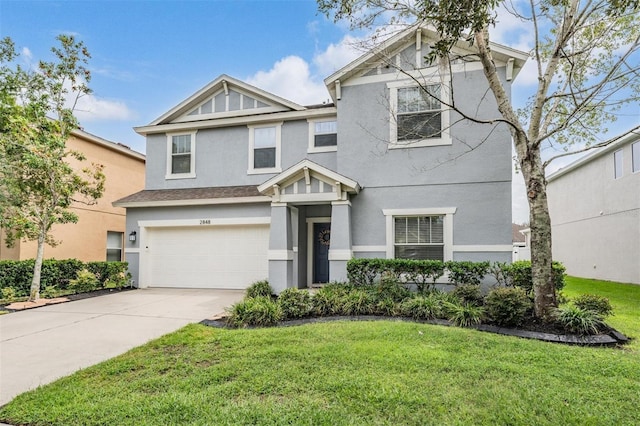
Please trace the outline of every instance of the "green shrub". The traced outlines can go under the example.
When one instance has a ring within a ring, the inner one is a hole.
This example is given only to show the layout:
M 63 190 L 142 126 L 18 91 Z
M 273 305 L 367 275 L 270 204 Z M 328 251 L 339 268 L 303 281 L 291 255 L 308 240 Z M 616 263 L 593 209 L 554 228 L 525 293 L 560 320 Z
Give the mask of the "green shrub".
M 581 335 L 597 334 L 602 330 L 606 330 L 606 325 L 599 314 L 593 311 L 584 309 L 573 305 L 566 305 L 559 308 L 555 312 L 555 319 L 563 328 L 569 332 Z
M 246 293 L 246 298 L 267 297 L 271 297 L 273 291 L 269 284 L 268 280 L 262 280 L 253 283 L 247 288 Z
M 347 264 L 347 276 L 350 283 L 354 285 L 359 285 L 370 286 L 374 284 L 377 278 L 384 279 L 384 278 L 407 283 L 415 283 L 421 292 L 430 287 L 444 274 L 444 263 L 440 261 L 430 260 L 392 259 L 370 258 L 365 258 L 361 259 L 351 259 Z
M 480 285 L 472 284 L 462 284 L 464 285 L 457 286 L 452 292 L 453 295 L 457 297 L 463 302 L 472 304 L 478 306 L 482 305 L 483 301 L 483 297 L 480 289 Z
M 2 299 L 6 301 L 7 302 L 13 302 L 17 297 L 17 293 L 15 289 L 11 287 L 6 287 L 1 289 L 1 291 Z
M 426 320 L 440 317 L 443 307 L 441 302 L 436 298 L 429 295 L 424 296 L 420 295 L 412 299 L 405 300 L 400 307 L 402 315 L 416 319 Z
M 341 298 L 339 311 L 341 315 L 366 315 L 375 313 L 375 305 L 376 301 L 372 295 L 363 289 L 357 288 L 349 291 L 343 296 Z
M 396 302 L 390 298 L 378 300 L 375 304 L 373 308 L 373 314 L 379 315 L 392 316 L 396 316 L 401 315 L 401 304 Z
M 528 294 L 533 295 L 533 281 L 531 271 L 531 261 L 517 261 L 510 264 L 505 273 L 507 277 L 507 285 L 512 286 L 516 286 L 524 289 Z M 556 291 L 559 291 L 563 289 L 565 285 L 565 267 L 560 262 L 554 261 L 552 263 L 553 278 Z
M 283 317 L 283 313 L 280 305 L 269 296 L 268 297 L 261 296 L 257 297 L 249 297 L 235 304 L 228 310 L 229 316 L 227 319 L 227 324 L 233 327 L 262 326 L 271 326 L 277 324 Z
M 127 272 L 128 266 L 128 262 L 87 262 L 86 267 L 90 272 L 94 273 L 99 282 L 99 286 L 102 288 L 110 287 L 121 288 L 129 284 L 131 277 L 130 273 Z
M 405 285 L 393 279 L 385 278 L 380 283 L 370 286 L 365 287 L 372 295 L 376 301 L 390 299 L 396 302 L 400 302 L 413 296 L 413 293 L 405 287 Z
M 58 296 L 58 291 L 56 287 L 54 286 L 47 286 L 40 292 L 40 296 L 46 299 L 50 299 L 55 298 Z
M 483 307 L 476 306 L 468 303 L 452 303 L 450 302 L 445 305 L 448 313 L 448 319 L 457 326 L 466 327 L 471 325 L 480 324 L 483 316 L 485 312 Z
M 490 262 L 451 261 L 445 262 L 445 267 L 449 274 L 449 281 L 455 285 L 462 285 L 466 284 L 479 285 L 484 277 L 489 272 Z
M 598 314 L 602 319 L 612 314 L 613 308 L 610 303 L 608 298 L 602 296 L 591 294 L 583 294 L 573 299 L 573 304 L 577 307 L 586 310 L 592 311 Z
M 315 315 L 320 316 L 342 315 L 342 307 L 346 295 L 352 288 L 351 286 L 339 283 L 333 283 L 322 286 L 313 296 L 312 299 L 312 310 Z
M 91 272 L 86 269 L 83 269 L 79 271 L 78 270 L 76 279 L 70 280 L 68 287 L 72 290 L 77 293 L 82 293 L 91 291 L 95 290 L 99 286 L 99 282 L 95 275 Z
M 302 318 L 310 315 L 313 305 L 312 307 L 311 297 L 308 291 L 300 290 L 296 288 L 289 288 L 281 292 L 277 300 L 278 303 L 282 309 L 283 319 L 291 319 Z
M 118 281 L 122 284 L 122 275 L 126 281 L 123 285 L 128 284 L 131 275 L 127 272 L 128 262 L 90 262 L 84 263 L 76 259 L 67 259 L 61 260 L 47 259 L 43 261 L 41 273 L 41 288 L 44 289 L 49 286 L 54 286 L 59 290 L 65 290 L 69 288 L 70 281 L 76 278 L 79 271 L 86 269 L 95 274 L 99 287 L 104 287 L 107 282 Z M 13 287 L 19 297 L 29 295 L 31 282 L 33 275 L 34 259 L 19 261 L 0 261 L 0 288 Z
M 532 307 L 531 300 L 523 289 L 516 287 L 499 287 L 490 291 L 485 299 L 484 303 L 487 314 L 491 321 L 497 325 L 502 326 L 517 326 L 521 324 Z

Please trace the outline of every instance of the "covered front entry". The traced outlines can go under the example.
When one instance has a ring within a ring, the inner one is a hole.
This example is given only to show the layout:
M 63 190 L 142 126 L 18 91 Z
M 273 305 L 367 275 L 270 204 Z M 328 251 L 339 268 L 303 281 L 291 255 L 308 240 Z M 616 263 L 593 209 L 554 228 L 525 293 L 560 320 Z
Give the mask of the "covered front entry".
M 245 225 L 150 227 L 146 231 L 145 256 L 148 270 L 143 287 L 179 287 L 202 288 L 243 289 L 254 282 L 268 277 L 268 258 L 269 226 L 264 224 L 243 224 Z
M 259 186 L 258 190 L 263 194 L 271 197 L 271 224 L 269 242 L 269 280 L 272 287 L 278 293 L 286 288 L 297 287 L 306 287 L 312 284 L 346 280 L 346 263 L 352 256 L 351 219 L 351 202 L 349 198 L 360 191 L 359 183 L 308 160 L 304 160 Z

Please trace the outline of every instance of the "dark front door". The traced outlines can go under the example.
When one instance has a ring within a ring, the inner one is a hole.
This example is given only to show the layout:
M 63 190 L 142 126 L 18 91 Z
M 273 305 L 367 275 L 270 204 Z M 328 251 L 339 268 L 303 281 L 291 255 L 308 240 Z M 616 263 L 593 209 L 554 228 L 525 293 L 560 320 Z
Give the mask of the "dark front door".
M 331 227 L 330 223 L 313 223 L 313 283 L 324 283 L 329 282 L 329 264 L 328 251 L 329 253 Z

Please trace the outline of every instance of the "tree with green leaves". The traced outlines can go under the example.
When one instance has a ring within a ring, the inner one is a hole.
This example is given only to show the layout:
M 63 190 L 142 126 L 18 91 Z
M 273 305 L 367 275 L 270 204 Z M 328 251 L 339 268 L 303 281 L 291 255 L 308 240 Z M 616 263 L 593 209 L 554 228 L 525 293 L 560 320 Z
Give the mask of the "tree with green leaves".
M 552 268 L 551 224 L 547 202 L 545 169 L 554 159 L 610 144 L 625 135 L 608 136 L 607 129 L 623 106 L 637 104 L 640 98 L 640 6 L 637 0 L 551 0 L 529 1 L 477 0 L 318 0 L 319 9 L 336 21 L 347 20 L 353 29 L 380 27 L 400 27 L 406 22 L 417 25 L 428 25 L 438 33 L 439 39 L 434 41 L 428 61 L 445 61 L 451 58 L 454 45 L 465 39 L 475 51 L 475 56 L 464 59 L 481 62 L 488 86 L 496 101 L 500 116 L 490 123 L 499 121 L 508 124 L 514 142 L 518 166 L 524 177 L 530 213 L 532 270 L 535 314 L 541 318 L 547 317 L 557 305 Z M 511 13 L 532 36 L 531 56 L 537 69 L 537 84 L 523 109 L 515 108 L 501 79 L 493 58 L 490 42 L 492 32 L 500 25 L 498 13 Z M 543 155 L 543 150 L 550 147 L 561 149 L 554 155 Z M 472 119 L 453 105 L 442 102 L 465 118 Z M 639 125 L 629 131 L 638 131 Z
M 74 203 L 94 204 L 103 194 L 105 177 L 99 164 L 83 165 L 84 157 L 81 153 L 67 149 L 66 143 L 72 131 L 79 127 L 74 113 L 79 97 L 92 93 L 86 84 L 90 81 L 90 73 L 86 66 L 90 56 L 83 43 L 75 40 L 73 36 L 61 35 L 56 38 L 61 46 L 52 48 L 54 60 L 50 62 L 40 61 L 36 70 L 26 69 L 16 63 L 18 56 L 13 42 L 9 37 L 0 41 L 0 227 L 5 231 L 7 244 L 13 244 L 18 240 L 37 240 L 37 250 L 29 300 L 33 301 L 39 298 L 41 269 L 45 244 L 53 246 L 60 242 L 54 239 L 51 231 L 55 224 L 76 223 L 79 217 L 70 209 Z

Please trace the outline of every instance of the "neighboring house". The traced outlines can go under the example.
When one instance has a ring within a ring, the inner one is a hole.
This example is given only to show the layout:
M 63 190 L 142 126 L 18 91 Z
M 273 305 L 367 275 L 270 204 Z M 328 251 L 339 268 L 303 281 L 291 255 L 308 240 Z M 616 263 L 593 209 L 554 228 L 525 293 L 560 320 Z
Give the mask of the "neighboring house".
M 361 257 L 511 261 L 511 136 L 505 124 L 480 125 L 467 121 L 420 89 L 417 82 L 424 84 L 429 92 L 454 103 L 468 114 L 484 120 L 500 117 L 479 63 L 473 59 L 468 43 L 461 42 L 449 67 L 424 65 L 432 31 L 413 27 L 387 41 L 379 50 L 371 51 L 324 80 L 333 103 L 304 107 L 225 75 L 219 77 L 148 125 L 135 130 L 147 138 L 146 189 L 113 204 L 127 208 L 127 229 L 140 237 L 126 248 L 127 259 L 138 286 L 244 288 L 256 280 L 267 278 L 278 293 L 285 288 L 346 279 L 346 261 Z M 491 48 L 507 90 L 528 57 L 525 53 L 494 44 Z
M 531 260 L 530 241 L 530 230 L 529 225 L 522 225 L 513 223 L 512 226 L 513 258 L 512 256 L 512 261 L 525 260 Z
M 145 156 L 123 145 L 109 141 L 80 130 L 74 130 L 66 144 L 69 149 L 81 152 L 87 159 L 79 165 L 83 167 L 91 163 L 103 164 L 106 179 L 104 194 L 94 206 L 74 203 L 70 209 L 79 216 L 78 224 L 59 224 L 53 226 L 53 238 L 61 243 L 55 247 L 45 246 L 45 258 L 65 259 L 72 258 L 87 261 L 124 260 L 125 209 L 112 206 L 112 202 L 144 187 Z M 37 241 L 17 241 L 13 248 L 6 248 L 4 234 L 0 233 L 0 260 L 20 260 L 36 258 Z
M 550 175 L 547 179 L 547 188 L 552 227 L 553 257 L 565 265 L 568 274 L 582 277 L 640 284 L 640 133 L 629 133 L 619 141 L 594 151 Z

